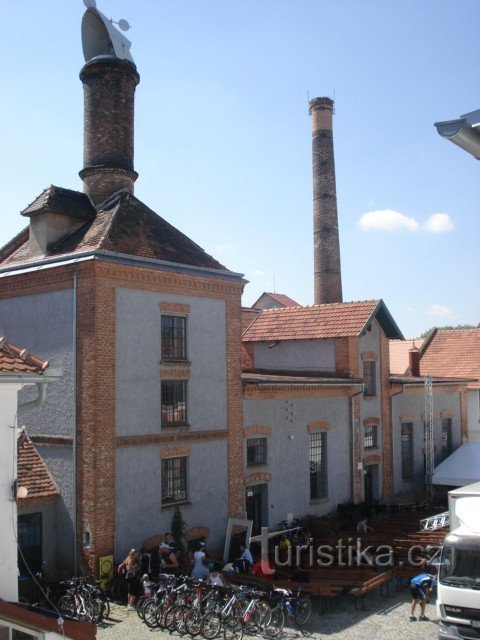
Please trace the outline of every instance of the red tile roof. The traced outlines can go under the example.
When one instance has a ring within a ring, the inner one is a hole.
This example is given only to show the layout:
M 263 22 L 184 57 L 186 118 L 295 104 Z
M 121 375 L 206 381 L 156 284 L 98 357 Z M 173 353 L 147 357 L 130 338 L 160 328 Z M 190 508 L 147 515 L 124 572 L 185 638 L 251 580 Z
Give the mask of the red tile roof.
M 416 339 L 398 340 L 390 340 L 389 343 L 390 369 L 390 373 L 393 374 L 402 375 L 406 373 L 409 368 L 409 352 L 414 346 L 420 349 L 424 341 L 421 337 Z
M 358 336 L 363 330 L 382 301 L 373 300 L 371 301 L 336 303 L 301 307 L 294 307 L 263 310 L 243 334 L 243 340 L 247 342 L 280 340 L 291 340 L 333 338 L 339 337 Z
M 27 350 L 8 342 L 2 337 L 0 337 L 0 373 L 35 373 L 41 375 L 49 365 L 48 361 L 45 361 L 31 354 L 27 353 Z
M 420 371 L 421 375 L 449 376 L 480 379 L 480 327 L 471 329 L 458 329 L 446 330 L 438 329 L 434 331 L 431 337 L 427 339 L 421 350 L 420 365 Z M 470 385 L 475 387 L 479 385 Z
M 256 309 L 246 307 L 242 307 L 241 311 L 242 317 L 242 331 L 245 331 L 251 323 L 257 316 L 261 311 Z
M 122 190 L 103 203 L 102 207 L 92 219 L 86 221 L 81 227 L 62 238 L 48 248 L 48 257 L 66 256 L 95 250 L 161 260 L 194 266 L 212 268 L 228 272 L 228 270 L 189 238 L 167 222 L 130 193 Z M 32 258 L 29 253 L 28 227 L 0 250 L 0 268 L 26 264 L 33 260 L 38 261 L 38 257 Z M 68 215 L 71 215 L 71 208 L 80 201 L 82 212 L 85 207 L 82 199 L 73 197 L 71 192 L 68 198 Z M 44 193 L 23 212 L 31 214 L 30 209 L 35 208 L 39 200 L 42 207 L 47 194 Z M 65 200 L 63 192 L 62 198 L 56 197 L 55 206 L 60 207 L 59 202 Z
M 298 303 L 288 296 L 284 294 L 274 293 L 268 292 L 264 292 L 257 300 L 252 306 L 252 308 L 257 308 L 257 304 L 264 296 L 268 296 L 275 301 L 282 307 L 300 306 Z
M 23 428 L 18 435 L 17 444 L 17 485 L 26 487 L 28 490 L 28 494 L 26 498 L 18 498 L 20 507 L 22 500 L 30 500 L 34 498 L 55 496 L 59 494 L 58 489 L 43 460 Z

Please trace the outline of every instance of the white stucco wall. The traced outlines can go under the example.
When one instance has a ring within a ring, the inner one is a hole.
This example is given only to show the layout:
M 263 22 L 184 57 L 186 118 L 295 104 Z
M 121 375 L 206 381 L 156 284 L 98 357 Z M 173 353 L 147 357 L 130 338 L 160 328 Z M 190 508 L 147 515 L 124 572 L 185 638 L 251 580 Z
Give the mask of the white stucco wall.
M 335 372 L 335 353 L 334 340 L 288 340 L 275 343 L 262 342 L 254 344 L 254 365 L 256 369 L 314 371 Z
M 21 386 L 13 383 L 0 383 L 0 515 L 0 598 L 9 601 L 18 601 L 17 545 L 14 533 L 16 529 L 17 517 L 16 503 L 12 501 L 12 485 L 16 477 L 16 439 L 15 418 L 17 407 L 17 393 Z
M 244 401 L 244 426 L 265 425 L 271 428 L 272 434 L 267 437 L 267 453 L 268 465 L 260 467 L 245 467 L 245 474 L 262 471 L 271 473 L 271 480 L 268 484 L 268 526 L 275 528 L 277 524 L 292 512 L 296 518 L 309 514 L 322 514 L 336 509 L 338 503 L 351 501 L 351 453 L 351 444 L 349 420 L 349 398 L 339 397 L 333 398 L 253 399 Z M 330 425 L 327 435 L 328 498 L 321 501 L 310 501 L 310 481 L 309 454 L 310 436 L 307 425 L 317 421 L 327 421 Z
M 468 412 L 468 441 L 473 442 L 480 443 L 480 390 L 470 390 L 467 392 Z

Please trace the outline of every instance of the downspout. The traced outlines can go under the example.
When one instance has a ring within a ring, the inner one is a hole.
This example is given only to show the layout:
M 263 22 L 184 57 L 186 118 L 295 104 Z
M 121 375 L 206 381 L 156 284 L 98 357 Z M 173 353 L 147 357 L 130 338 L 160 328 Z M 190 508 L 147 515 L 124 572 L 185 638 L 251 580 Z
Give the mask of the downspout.
M 349 407 L 350 411 L 351 431 L 351 453 L 350 451 L 351 459 L 351 491 L 352 503 L 355 504 L 355 435 L 355 429 L 354 406 L 353 399 L 364 392 L 364 384 L 362 384 L 361 389 L 355 393 L 350 396 L 350 403 Z
M 45 401 L 46 394 L 48 383 L 43 381 L 39 383 L 35 383 L 36 388 L 37 386 L 38 396 L 34 400 L 28 401 L 18 406 L 22 409 L 30 409 L 37 408 L 43 405 Z
M 395 488 L 394 484 L 395 480 L 393 464 L 393 452 L 394 440 L 393 417 L 393 398 L 404 392 L 405 386 L 402 382 L 401 385 L 401 389 L 398 391 L 390 395 L 390 418 L 391 440 L 392 444 L 391 451 L 391 462 L 390 466 L 391 470 L 391 480 L 392 494 L 391 498 L 393 502 L 395 494 Z
M 77 553 L 77 423 L 77 409 L 76 405 L 77 401 L 77 333 L 77 272 L 73 271 L 73 306 L 72 341 L 73 353 L 72 357 L 73 375 L 73 410 L 72 414 L 73 428 L 73 447 L 72 451 L 73 463 L 73 489 L 72 493 L 73 501 L 72 517 L 73 517 L 74 571 L 74 576 L 77 577 L 77 566 L 78 562 Z

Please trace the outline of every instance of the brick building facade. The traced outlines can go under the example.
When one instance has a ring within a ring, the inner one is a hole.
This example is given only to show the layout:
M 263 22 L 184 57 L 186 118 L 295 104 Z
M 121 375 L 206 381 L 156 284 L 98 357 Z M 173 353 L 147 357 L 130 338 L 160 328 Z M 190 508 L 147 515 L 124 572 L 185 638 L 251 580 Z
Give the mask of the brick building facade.
M 28 342 L 30 348 L 63 369 L 64 377 L 42 407 L 18 414 L 59 489 L 55 518 L 57 541 L 54 555 L 57 566 L 97 571 L 99 557 L 113 553 L 120 560 L 130 548 L 170 529 L 173 510 L 179 507 L 191 533 L 210 530 L 209 547 L 222 547 L 228 518 L 249 515 L 257 526 L 273 526 L 288 515 L 320 514 L 335 509 L 339 502 L 392 501 L 396 495 L 421 486 L 418 460 L 412 458 L 411 475 L 398 481 L 395 470 L 404 432 L 396 428 L 399 417 L 409 412 L 418 433 L 419 408 L 410 401 L 422 384 L 418 378 L 390 379 L 388 339 L 402 337 L 383 302 L 342 303 L 335 187 L 334 175 L 315 175 L 318 203 L 314 232 L 321 248 L 315 279 L 317 307 L 286 307 L 291 298 L 282 297 L 280 310 L 264 308 L 276 303 L 274 295 L 242 318 L 241 297 L 245 280 L 227 269 L 134 196 L 135 170 L 133 160 L 134 92 L 140 78 L 133 62 L 107 51 L 101 58 L 87 58 L 81 73 L 85 99 L 84 193 L 50 186 L 23 211 L 30 225 L 0 251 L 0 329 L 17 342 Z M 326 150 L 331 160 L 320 165 L 333 173 L 332 101 L 311 102 L 318 156 Z M 438 381 L 437 389 L 451 395 L 441 410 L 450 412 L 456 429 L 463 423 L 459 384 Z M 89 7 L 86 17 L 101 22 L 101 13 Z

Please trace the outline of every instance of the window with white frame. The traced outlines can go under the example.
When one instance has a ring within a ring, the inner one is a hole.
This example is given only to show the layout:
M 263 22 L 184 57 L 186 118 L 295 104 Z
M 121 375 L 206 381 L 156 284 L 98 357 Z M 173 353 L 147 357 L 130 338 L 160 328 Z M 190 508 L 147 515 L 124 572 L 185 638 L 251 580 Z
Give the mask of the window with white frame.
M 370 424 L 364 426 L 364 448 L 372 448 L 377 447 L 377 424 Z
M 162 500 L 162 506 L 166 506 L 177 503 L 187 501 L 187 456 L 167 458 L 162 461 L 162 486 L 161 490 Z
M 181 425 L 187 423 L 187 382 L 183 380 L 165 380 L 161 382 L 161 426 L 164 427 Z

